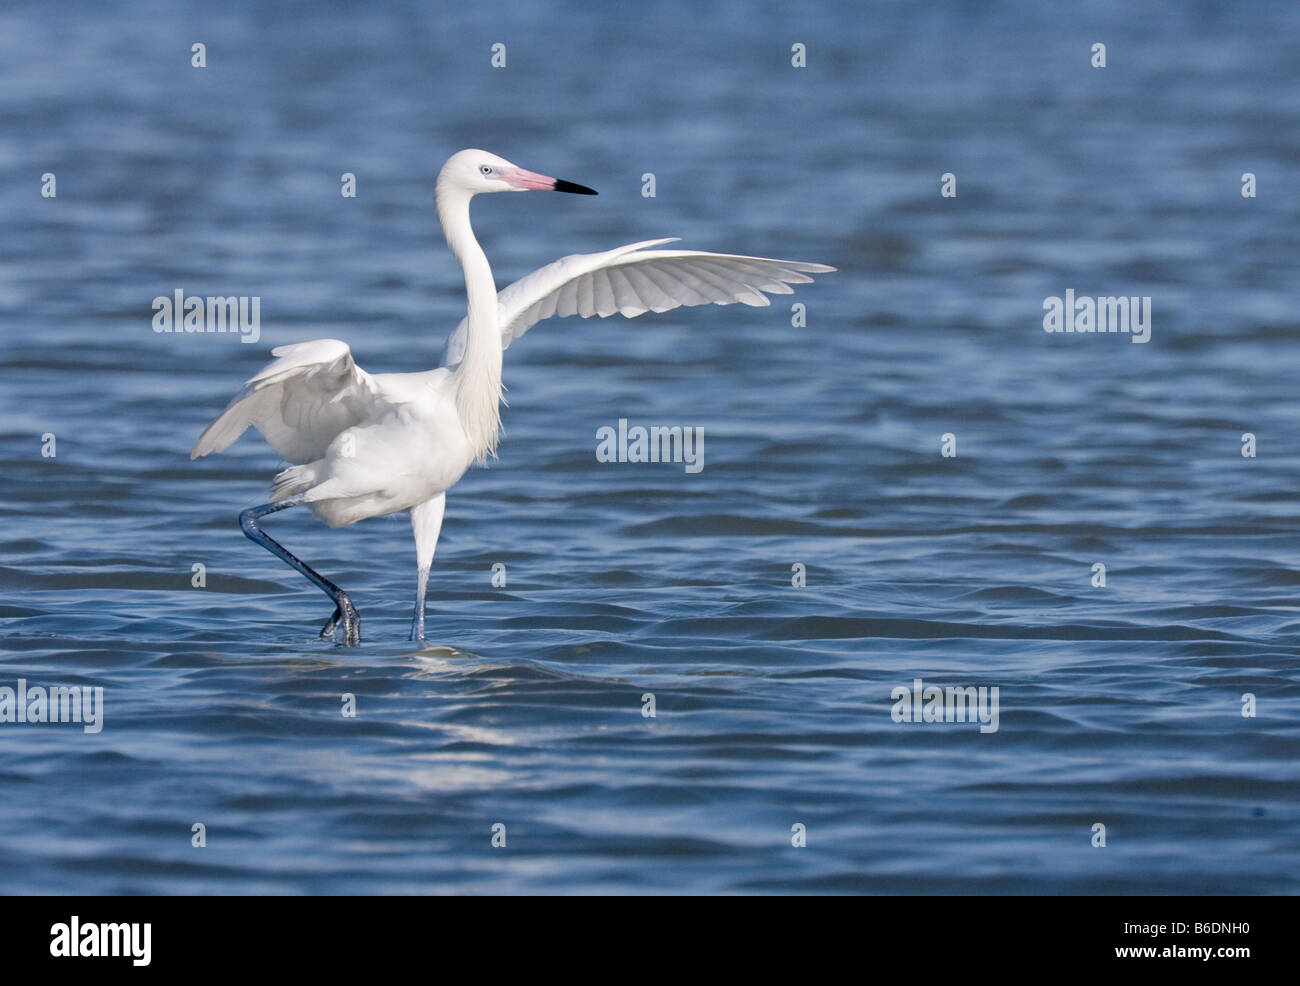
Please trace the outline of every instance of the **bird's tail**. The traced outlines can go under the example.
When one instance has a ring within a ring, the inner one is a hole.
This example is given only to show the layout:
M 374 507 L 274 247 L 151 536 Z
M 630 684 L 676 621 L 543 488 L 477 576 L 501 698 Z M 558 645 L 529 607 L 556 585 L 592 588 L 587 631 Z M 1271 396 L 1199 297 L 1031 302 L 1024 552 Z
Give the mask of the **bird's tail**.
M 317 475 L 314 462 L 309 464 L 291 466 L 278 473 L 273 480 L 271 500 L 273 502 L 304 492 L 316 484 L 317 480 Z

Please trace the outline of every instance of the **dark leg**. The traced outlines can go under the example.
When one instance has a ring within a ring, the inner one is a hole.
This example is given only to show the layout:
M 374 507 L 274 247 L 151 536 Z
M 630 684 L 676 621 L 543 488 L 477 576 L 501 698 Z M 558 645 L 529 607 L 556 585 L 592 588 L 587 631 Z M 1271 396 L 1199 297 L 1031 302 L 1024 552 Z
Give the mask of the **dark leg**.
M 359 617 L 348 595 L 341 589 L 315 571 L 260 529 L 257 522 L 262 516 L 298 505 L 303 502 L 303 497 L 299 496 L 247 509 L 240 514 L 240 525 L 245 535 L 297 570 L 333 599 L 336 605 L 335 613 L 322 632 L 322 638 L 329 638 L 340 619 L 343 624 L 345 645 L 355 645 L 360 644 Z

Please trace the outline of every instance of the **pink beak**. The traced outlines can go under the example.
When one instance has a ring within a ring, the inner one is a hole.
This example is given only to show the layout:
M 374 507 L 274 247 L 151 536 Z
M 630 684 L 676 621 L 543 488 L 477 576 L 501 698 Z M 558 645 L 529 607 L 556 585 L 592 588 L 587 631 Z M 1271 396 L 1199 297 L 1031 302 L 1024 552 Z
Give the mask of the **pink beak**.
M 502 174 L 502 179 L 513 187 L 523 190 L 549 190 L 581 194 L 596 195 L 596 191 L 585 186 L 559 179 L 531 172 L 521 168 L 517 168 L 512 171 Z

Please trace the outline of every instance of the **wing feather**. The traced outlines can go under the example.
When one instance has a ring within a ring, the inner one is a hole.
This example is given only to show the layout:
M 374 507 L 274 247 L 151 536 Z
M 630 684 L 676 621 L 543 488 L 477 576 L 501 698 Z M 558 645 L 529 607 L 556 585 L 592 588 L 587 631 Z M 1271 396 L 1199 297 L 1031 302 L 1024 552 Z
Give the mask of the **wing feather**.
M 359 423 L 381 399 L 372 377 L 355 364 L 347 344 L 339 340 L 323 339 L 275 348 L 271 354 L 277 358 L 251 378 L 226 408 L 204 431 L 191 452 L 191 459 L 226 449 L 251 425 L 260 431 L 274 450 L 291 463 L 302 464 L 321 458 L 334 438 L 343 431 Z
M 741 303 L 756 307 L 770 305 L 769 294 L 792 294 L 790 285 L 812 282 L 811 274 L 832 272 L 836 268 L 814 263 L 694 251 L 648 249 L 675 241 L 671 238 L 631 244 L 601 253 L 572 255 L 560 259 L 505 287 L 498 295 L 498 315 L 504 349 L 541 319 L 574 315 L 607 317 L 618 313 L 630 319 L 649 311 L 662 312 L 681 306 Z M 464 319 L 448 339 L 441 364 L 454 365 L 464 356 L 468 323 Z

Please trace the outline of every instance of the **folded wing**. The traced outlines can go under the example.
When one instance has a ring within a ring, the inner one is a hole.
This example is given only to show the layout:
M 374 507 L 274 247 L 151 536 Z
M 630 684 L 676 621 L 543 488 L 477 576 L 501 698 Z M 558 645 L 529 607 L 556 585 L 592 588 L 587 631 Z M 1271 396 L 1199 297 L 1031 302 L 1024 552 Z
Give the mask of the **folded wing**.
M 540 320 L 555 316 L 603 317 L 618 314 L 631 319 L 648 311 L 662 312 L 681 306 L 741 303 L 752 306 L 769 306 L 768 294 L 792 294 L 791 284 L 812 282 L 809 274 L 832 272 L 835 268 L 821 264 L 695 251 L 646 249 L 675 241 L 676 237 L 632 244 L 601 253 L 571 255 L 537 270 L 498 292 L 498 316 L 505 348 Z M 468 328 L 464 319 L 448 340 L 441 364 L 455 365 L 463 357 Z

